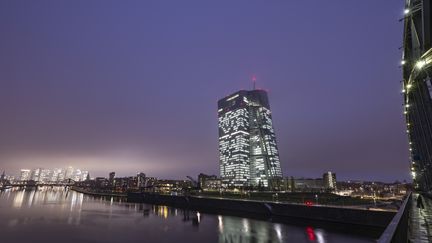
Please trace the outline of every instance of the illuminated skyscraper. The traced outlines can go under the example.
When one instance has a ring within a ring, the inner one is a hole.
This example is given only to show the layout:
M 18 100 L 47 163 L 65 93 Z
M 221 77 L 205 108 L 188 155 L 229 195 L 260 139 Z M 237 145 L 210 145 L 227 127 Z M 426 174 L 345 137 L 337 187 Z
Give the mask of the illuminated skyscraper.
M 114 184 L 115 172 L 110 172 L 109 175 L 109 181 L 112 186 Z
M 53 170 L 47 169 L 42 169 L 40 173 L 39 180 L 40 181 L 46 183 L 46 182 L 50 182 L 52 177 L 53 172 L 51 171 Z
M 327 190 L 335 190 L 337 189 L 336 184 L 336 174 L 332 172 L 329 171 L 329 172 L 324 173 L 323 176 L 324 188 Z
M 74 179 L 74 171 L 73 167 L 69 166 L 69 167 L 65 169 L 65 172 L 64 179 Z
M 248 91 L 242 90 L 233 94 L 218 101 L 219 150 L 220 164 L 220 172 L 224 186 L 234 187 L 253 186 L 257 186 L 261 185 L 267 188 L 269 179 L 282 177 L 278 151 L 275 134 L 273 129 L 271 112 L 266 91 L 260 90 L 256 90 Z
M 22 181 L 26 181 L 31 179 L 31 170 L 27 169 L 21 169 L 20 174 L 20 180 Z
M 63 169 L 55 168 L 53 171 L 53 173 L 51 179 L 52 182 L 63 181 L 64 179 L 64 173 Z
M 87 171 L 82 171 L 81 177 L 81 181 L 83 181 L 87 180 L 87 178 L 89 174 L 89 172 Z
M 40 174 L 42 169 L 40 168 L 36 168 L 38 169 L 35 169 L 32 171 L 31 180 L 35 181 L 39 181 L 40 179 Z
M 82 180 L 82 171 L 80 169 L 76 169 L 73 175 L 73 178 L 72 179 L 76 182 L 78 182 Z

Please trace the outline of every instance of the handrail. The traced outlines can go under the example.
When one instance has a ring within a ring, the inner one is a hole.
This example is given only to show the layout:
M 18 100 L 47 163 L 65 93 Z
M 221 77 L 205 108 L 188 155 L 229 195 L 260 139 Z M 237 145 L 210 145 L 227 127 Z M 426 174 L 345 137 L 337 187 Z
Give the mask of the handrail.
M 398 236 L 402 237 L 402 239 L 407 239 L 408 235 L 408 214 L 410 209 L 410 205 L 407 204 L 411 201 L 412 196 L 412 192 L 409 192 L 408 196 L 407 197 L 404 201 L 399 210 L 380 237 L 377 241 L 379 243 L 402 242 L 400 238 L 395 237 Z M 406 232 L 401 232 L 402 228 Z M 406 224 L 407 225 L 403 225 L 401 224 Z

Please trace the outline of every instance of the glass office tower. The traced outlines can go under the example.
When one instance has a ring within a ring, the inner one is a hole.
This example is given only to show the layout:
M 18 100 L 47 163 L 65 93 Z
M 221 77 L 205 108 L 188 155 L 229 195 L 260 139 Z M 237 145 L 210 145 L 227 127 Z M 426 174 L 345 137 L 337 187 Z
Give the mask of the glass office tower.
M 233 94 L 218 101 L 219 150 L 220 164 L 220 172 L 222 179 L 223 186 L 228 187 L 261 186 L 266 188 L 269 184 L 269 179 L 281 178 L 282 176 L 276 139 L 273 127 L 271 113 L 267 93 L 262 90 L 256 90 L 248 91 L 242 90 Z

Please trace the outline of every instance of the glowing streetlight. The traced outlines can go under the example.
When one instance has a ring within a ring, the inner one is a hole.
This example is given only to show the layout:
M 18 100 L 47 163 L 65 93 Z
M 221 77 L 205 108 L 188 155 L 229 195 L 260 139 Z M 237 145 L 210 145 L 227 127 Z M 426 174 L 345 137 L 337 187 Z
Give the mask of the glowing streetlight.
M 426 64 L 426 61 L 424 60 L 419 60 L 416 64 L 416 68 L 418 69 L 422 69 Z
M 404 9 L 404 15 L 408 15 L 410 12 L 411 11 L 407 8 L 408 9 Z

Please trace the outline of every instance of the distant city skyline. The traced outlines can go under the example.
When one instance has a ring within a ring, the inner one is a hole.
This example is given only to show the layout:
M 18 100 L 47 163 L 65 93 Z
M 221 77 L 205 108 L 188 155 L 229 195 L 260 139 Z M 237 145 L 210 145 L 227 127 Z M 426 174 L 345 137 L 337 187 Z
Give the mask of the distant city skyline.
M 58 182 L 66 180 L 71 179 L 76 182 L 83 181 L 89 178 L 89 171 L 85 170 L 81 170 L 80 168 L 74 168 L 71 166 L 64 168 L 32 168 L 34 169 L 24 168 L 20 169 L 19 175 L 9 175 L 7 176 L 9 180 L 14 179 L 12 180 L 19 181 L 28 181 L 30 180 L 38 182 Z
M 404 123 L 399 66 L 401 60 L 402 32 L 403 1 L 331 1 L 301 2 L 221 1 L 211 3 L 193 2 L 114 2 L 98 1 L 50 2 L 49 7 L 42 2 L 5 1 L 0 3 L 0 83 L 0 167 L 8 171 L 18 171 L 22 168 L 53 168 L 71 165 L 88 170 L 96 176 L 104 176 L 113 170 L 119 175 L 129 175 L 141 171 L 159 178 L 183 178 L 201 173 L 219 174 L 216 100 L 238 90 L 252 88 L 251 75 L 256 74 L 258 88 L 267 89 L 270 95 L 282 171 L 284 176 L 305 177 L 320 177 L 325 170 L 335 172 L 340 180 L 355 179 L 389 181 L 411 179 L 406 128 Z

